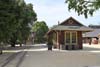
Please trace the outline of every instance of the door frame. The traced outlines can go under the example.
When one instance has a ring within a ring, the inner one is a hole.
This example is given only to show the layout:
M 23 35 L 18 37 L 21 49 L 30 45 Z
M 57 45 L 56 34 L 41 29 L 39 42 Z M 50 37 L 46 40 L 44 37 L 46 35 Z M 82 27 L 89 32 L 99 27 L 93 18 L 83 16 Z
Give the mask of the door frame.
M 65 37 L 64 41 L 65 39 L 65 45 L 77 45 L 78 41 L 78 36 L 77 38 L 78 34 L 77 31 L 65 31 L 64 39 Z M 72 33 L 75 32 L 76 34 L 76 43 L 72 43 Z M 71 34 L 69 35 L 70 37 L 70 41 L 69 39 L 70 43 L 66 43 L 66 34 L 67 32 Z

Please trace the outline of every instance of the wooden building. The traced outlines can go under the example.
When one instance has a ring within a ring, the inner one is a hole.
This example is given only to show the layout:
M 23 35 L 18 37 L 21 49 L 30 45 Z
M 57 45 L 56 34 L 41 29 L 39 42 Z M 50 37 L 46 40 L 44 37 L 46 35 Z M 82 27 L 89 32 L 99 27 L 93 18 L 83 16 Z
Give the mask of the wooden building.
M 87 32 L 92 31 L 92 29 L 88 27 L 85 26 L 73 18 L 71 17 L 61 23 L 57 25 L 52 27 L 47 33 L 47 35 L 48 39 L 52 38 L 52 40 L 54 48 L 57 48 L 65 50 L 69 50 L 82 49 L 83 48 L 82 41 L 82 34 L 83 32 Z
M 100 25 L 90 25 L 88 26 L 94 30 L 90 32 L 88 32 L 83 34 L 83 42 L 85 43 L 89 43 L 91 45 L 92 44 L 96 44 L 100 43 Z

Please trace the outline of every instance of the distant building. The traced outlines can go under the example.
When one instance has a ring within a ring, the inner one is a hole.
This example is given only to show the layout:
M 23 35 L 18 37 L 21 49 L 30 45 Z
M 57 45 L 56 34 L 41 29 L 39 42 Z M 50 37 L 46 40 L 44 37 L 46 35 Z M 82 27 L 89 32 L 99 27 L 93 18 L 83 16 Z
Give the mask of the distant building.
M 52 26 L 52 30 L 51 28 L 47 33 L 47 38 L 50 39 L 52 37 L 53 46 L 56 48 L 67 50 L 71 50 L 82 49 L 83 48 L 82 39 L 83 41 L 82 34 L 83 32 L 87 32 L 92 31 L 92 29 L 88 27 L 85 26 L 73 18 L 71 17 L 61 23 L 53 27 Z
M 100 38 L 100 25 L 90 25 L 88 26 L 94 30 L 90 32 L 88 32 L 83 34 L 83 42 L 86 43 L 90 43 L 90 45 L 93 44 L 98 44 L 100 41 L 99 42 Z

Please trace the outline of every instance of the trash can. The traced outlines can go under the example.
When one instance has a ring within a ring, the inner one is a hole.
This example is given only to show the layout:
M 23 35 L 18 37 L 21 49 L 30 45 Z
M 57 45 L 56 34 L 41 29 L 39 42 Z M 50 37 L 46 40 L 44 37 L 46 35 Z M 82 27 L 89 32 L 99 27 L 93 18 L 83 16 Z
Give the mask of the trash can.
M 48 50 L 52 50 L 52 45 L 50 44 L 48 44 Z
M 52 42 L 48 42 L 47 44 L 48 50 L 52 50 L 53 43 Z

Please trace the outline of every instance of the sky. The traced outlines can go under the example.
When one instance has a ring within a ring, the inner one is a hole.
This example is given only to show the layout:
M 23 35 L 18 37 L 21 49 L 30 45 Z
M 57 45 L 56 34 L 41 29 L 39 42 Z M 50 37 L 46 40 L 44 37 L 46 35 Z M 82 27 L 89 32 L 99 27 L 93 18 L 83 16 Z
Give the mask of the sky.
M 84 25 L 88 26 L 90 24 L 94 24 L 95 25 L 100 24 L 100 18 L 99 20 L 100 15 L 100 11 L 96 11 L 92 17 L 90 15 L 87 19 L 83 16 L 85 15 L 80 16 L 79 17 L 77 13 L 74 12 L 76 11 L 73 11 L 73 10 L 69 12 L 67 7 L 67 3 L 66 5 L 65 0 L 25 0 L 26 3 L 29 4 L 27 3 L 32 3 L 33 4 L 33 8 L 35 11 L 37 15 L 38 21 L 45 21 L 49 27 L 52 27 L 53 25 L 57 25 L 59 20 L 60 23 L 63 21 L 69 18 L 69 17 L 73 17 L 74 18 L 80 22 Z

